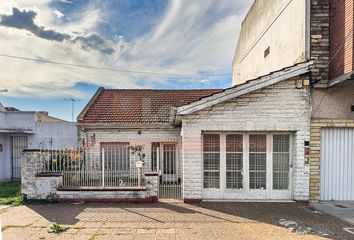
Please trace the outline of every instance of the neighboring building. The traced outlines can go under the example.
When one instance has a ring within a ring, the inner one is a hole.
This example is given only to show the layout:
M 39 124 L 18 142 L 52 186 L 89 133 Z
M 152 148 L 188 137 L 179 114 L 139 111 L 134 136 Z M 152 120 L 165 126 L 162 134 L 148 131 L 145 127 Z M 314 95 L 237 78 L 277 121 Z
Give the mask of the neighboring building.
M 304 0 L 294 1 L 288 0 L 270 1 L 256 0 L 243 23 L 233 65 L 233 84 L 237 85 L 254 76 L 268 73 L 288 66 L 299 61 L 310 59 L 314 61 L 315 65 L 311 72 L 311 103 L 312 115 L 310 154 L 310 167 L 311 171 L 310 184 L 310 201 L 329 200 L 354 200 L 354 185 L 352 180 L 354 176 L 354 92 L 353 70 L 354 64 L 353 39 L 353 0 Z
M 310 26 L 308 21 L 310 12 L 308 7 L 309 1 L 305 0 L 298 0 L 294 1 L 286 0 L 256 0 L 243 21 L 232 66 L 233 70 L 233 85 L 240 84 L 244 82 L 286 67 L 291 66 L 297 63 L 306 61 L 310 58 L 309 47 L 309 30 Z
M 169 184 L 169 187 L 180 185 L 181 196 L 187 203 L 207 199 L 263 199 L 308 200 L 309 165 L 304 162 L 304 143 L 310 140 L 310 94 L 308 85 L 311 62 L 305 62 L 229 89 L 201 90 L 109 90 L 100 88 L 79 116 L 78 121 L 80 141 L 88 154 L 97 155 L 95 162 L 86 163 L 94 169 L 101 169 L 103 163 L 100 157 L 105 157 L 105 171 L 109 172 L 122 165 L 125 170 L 135 166 L 130 153 L 112 152 L 103 153 L 103 149 L 121 149 L 128 145 L 143 144 L 146 155 L 145 171 L 157 171 L 161 172 L 160 187 Z
M 77 132 L 75 123 L 67 122 L 63 120 L 49 116 L 47 112 L 21 111 L 17 109 L 9 107 L 3 107 L 0 103 L 0 180 L 4 180 L 14 178 L 21 178 L 21 158 L 22 150 L 27 149 L 55 149 L 77 145 Z

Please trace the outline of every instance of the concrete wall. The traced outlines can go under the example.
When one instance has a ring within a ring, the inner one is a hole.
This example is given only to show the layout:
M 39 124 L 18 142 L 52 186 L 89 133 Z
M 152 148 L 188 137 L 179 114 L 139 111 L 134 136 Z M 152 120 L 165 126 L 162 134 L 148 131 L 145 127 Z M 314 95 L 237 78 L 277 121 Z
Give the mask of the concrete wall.
M 354 80 L 349 80 L 327 89 L 317 89 L 319 88 L 312 89 L 312 102 L 313 110 L 312 114 L 313 118 L 336 119 L 354 119 L 354 112 L 350 110 L 354 103 Z
M 36 116 L 35 112 L 0 112 L 0 132 L 34 132 L 35 128 Z
M 28 148 L 31 149 L 36 149 L 43 148 L 52 149 L 50 148 L 58 149 L 66 147 L 77 147 L 77 139 L 78 139 L 76 123 L 74 122 L 36 122 L 35 127 L 35 134 L 29 136 L 28 143 L 29 141 Z
M 234 131 L 243 132 L 262 131 L 270 132 L 285 131 L 293 133 L 293 151 L 292 155 L 293 159 L 293 197 L 297 200 L 308 200 L 309 196 L 309 176 L 306 169 L 304 157 L 304 142 L 310 140 L 310 94 L 308 88 L 296 89 L 295 84 L 295 80 L 288 80 L 260 90 L 241 96 L 237 98 L 204 110 L 183 117 L 182 121 L 183 165 L 184 172 L 183 173 L 183 195 L 185 199 L 201 199 L 203 195 L 202 158 L 202 131 L 216 131 L 227 132 Z
M 294 1 L 288 0 L 256 0 L 243 22 L 233 62 L 233 85 L 239 84 L 251 79 L 267 74 L 271 72 L 306 60 L 306 29 L 308 29 L 306 25 L 306 8 L 307 0 L 298 0 Z M 268 56 L 264 58 L 264 52 L 269 46 L 270 52 Z
M 10 157 L 10 142 L 8 136 L 4 135 L 5 134 L 0 133 L 0 144 L 2 144 L 3 150 L 4 151 L 0 152 L 0 182 L 1 180 L 10 179 L 11 177 L 11 161 L 9 161 Z

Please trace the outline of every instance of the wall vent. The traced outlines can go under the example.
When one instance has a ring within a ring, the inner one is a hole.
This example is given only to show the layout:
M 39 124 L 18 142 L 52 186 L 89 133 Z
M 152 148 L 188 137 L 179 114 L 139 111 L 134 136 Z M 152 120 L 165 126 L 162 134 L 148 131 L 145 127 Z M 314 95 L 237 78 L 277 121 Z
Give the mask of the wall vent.
M 270 53 L 270 47 L 268 47 L 264 52 L 264 58 L 266 58 Z

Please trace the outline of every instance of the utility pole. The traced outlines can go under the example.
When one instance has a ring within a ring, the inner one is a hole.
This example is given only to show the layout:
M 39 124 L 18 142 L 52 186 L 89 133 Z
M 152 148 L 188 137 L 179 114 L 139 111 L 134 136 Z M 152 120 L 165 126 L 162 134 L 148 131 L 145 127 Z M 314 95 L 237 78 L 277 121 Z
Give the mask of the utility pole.
M 74 98 L 70 98 L 70 99 L 72 102 L 72 122 L 74 122 L 74 105 L 76 101 Z

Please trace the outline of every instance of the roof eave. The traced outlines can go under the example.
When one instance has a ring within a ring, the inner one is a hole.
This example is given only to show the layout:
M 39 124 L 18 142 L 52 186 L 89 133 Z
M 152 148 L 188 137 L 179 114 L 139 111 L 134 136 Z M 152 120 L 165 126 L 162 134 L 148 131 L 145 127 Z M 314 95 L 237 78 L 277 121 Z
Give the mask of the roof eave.
M 77 118 L 77 122 L 78 122 L 84 119 L 84 117 L 86 113 L 94 102 L 95 102 L 98 97 L 101 93 L 102 91 L 103 93 L 104 89 L 103 87 L 99 87 L 94 95 L 87 104 L 84 108 L 80 113 Z
M 313 61 L 309 61 L 307 62 L 301 63 L 270 74 L 259 78 L 259 79 L 252 80 L 245 83 L 226 90 L 220 93 L 215 94 L 184 106 L 177 108 L 177 115 L 186 115 L 191 114 L 197 111 L 207 108 L 234 98 L 254 91 L 274 84 L 290 78 L 294 77 L 310 72 L 311 66 L 313 65 Z

